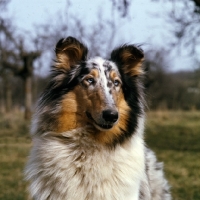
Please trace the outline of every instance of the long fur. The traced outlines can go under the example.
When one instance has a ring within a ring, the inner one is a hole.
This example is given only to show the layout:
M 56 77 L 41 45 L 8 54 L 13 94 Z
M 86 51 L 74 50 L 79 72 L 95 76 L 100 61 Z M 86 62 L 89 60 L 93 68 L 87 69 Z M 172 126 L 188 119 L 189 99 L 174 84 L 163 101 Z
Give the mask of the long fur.
M 133 45 L 124 45 L 114 50 L 111 54 L 110 60 L 105 60 L 99 57 L 87 59 L 87 47 L 73 37 L 69 37 L 59 41 L 56 46 L 56 51 L 57 61 L 52 71 L 52 77 L 47 87 L 39 100 L 35 114 L 32 121 L 32 126 L 31 133 L 33 141 L 33 145 L 26 168 L 26 178 L 30 183 L 29 191 L 32 198 L 36 200 L 152 200 L 171 200 L 168 184 L 163 174 L 163 168 L 162 163 L 157 162 L 156 157 L 152 151 L 145 147 L 143 138 L 145 117 L 144 110 L 145 104 L 141 79 L 143 72 L 142 67 L 142 63 L 144 56 L 141 49 Z

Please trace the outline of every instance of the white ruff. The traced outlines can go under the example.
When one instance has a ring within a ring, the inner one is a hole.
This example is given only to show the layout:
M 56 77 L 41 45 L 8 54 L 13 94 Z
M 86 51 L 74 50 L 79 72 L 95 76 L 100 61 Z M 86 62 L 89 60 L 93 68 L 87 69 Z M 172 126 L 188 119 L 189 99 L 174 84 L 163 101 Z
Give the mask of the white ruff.
M 118 146 L 114 149 L 109 149 L 97 143 L 91 139 L 90 133 L 85 132 L 84 127 L 73 131 L 63 133 L 64 139 L 56 139 L 47 135 L 46 136 L 34 138 L 33 143 L 33 148 L 31 153 L 29 162 L 26 169 L 27 179 L 31 181 L 30 191 L 32 196 L 36 199 L 44 200 L 47 199 L 88 200 L 139 200 L 139 189 L 141 182 L 145 182 L 146 177 L 145 172 L 144 144 L 140 134 L 136 133 L 131 140 L 122 146 Z

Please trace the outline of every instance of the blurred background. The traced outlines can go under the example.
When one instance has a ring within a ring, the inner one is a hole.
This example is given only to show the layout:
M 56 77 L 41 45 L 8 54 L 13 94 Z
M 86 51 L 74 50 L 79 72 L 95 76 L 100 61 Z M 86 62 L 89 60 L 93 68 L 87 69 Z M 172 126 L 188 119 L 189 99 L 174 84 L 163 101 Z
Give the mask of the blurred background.
M 73 35 L 87 45 L 90 50 L 89 56 L 101 56 L 107 58 L 114 47 L 127 43 L 133 43 L 141 46 L 145 52 L 145 59 L 144 68 L 146 72 L 145 81 L 146 96 L 148 104 L 146 128 L 146 144 L 155 150 L 160 161 L 164 160 L 166 175 L 172 187 L 173 198 L 177 200 L 200 200 L 200 148 L 200 0 L 99 0 L 95 1 L 83 0 L 29 0 L 0 0 L 0 192 L 0 200 L 27 199 L 26 184 L 23 178 L 23 170 L 31 145 L 31 140 L 29 136 L 29 128 L 31 116 L 36 100 L 48 81 L 50 68 L 54 61 L 54 49 L 58 39 Z

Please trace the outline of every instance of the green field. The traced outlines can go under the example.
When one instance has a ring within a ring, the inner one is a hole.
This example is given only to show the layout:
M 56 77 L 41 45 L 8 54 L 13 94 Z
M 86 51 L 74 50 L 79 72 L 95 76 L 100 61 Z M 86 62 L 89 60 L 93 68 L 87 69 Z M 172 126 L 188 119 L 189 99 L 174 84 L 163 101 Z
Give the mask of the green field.
M 172 194 L 174 200 L 200 200 L 200 112 L 166 112 L 149 112 L 147 116 L 146 137 L 146 141 L 149 146 L 155 151 L 160 161 L 164 161 L 165 165 L 165 169 L 166 175 L 172 187 Z
M 200 112 L 187 112 L 175 111 L 171 112 L 167 111 L 163 112 L 150 112 L 147 114 L 146 133 L 146 142 L 156 153 L 160 161 L 164 161 L 166 175 L 172 187 L 173 200 L 200 200 L 200 123 Z M 31 145 L 31 141 L 28 132 L 28 128 L 29 124 L 22 120 L 22 115 L 18 113 L 14 113 L 11 115 L 0 115 L 0 200 L 27 200 L 26 184 L 23 180 L 23 170 Z

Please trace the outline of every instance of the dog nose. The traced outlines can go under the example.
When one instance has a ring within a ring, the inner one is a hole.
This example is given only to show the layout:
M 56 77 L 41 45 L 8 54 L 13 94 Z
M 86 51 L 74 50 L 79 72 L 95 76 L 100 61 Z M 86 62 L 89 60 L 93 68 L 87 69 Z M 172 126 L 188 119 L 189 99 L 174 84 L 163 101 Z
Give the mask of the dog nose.
M 118 112 L 115 110 L 107 109 L 109 110 L 104 110 L 102 114 L 103 119 L 107 122 L 109 122 L 113 123 L 117 121 L 118 119 Z

